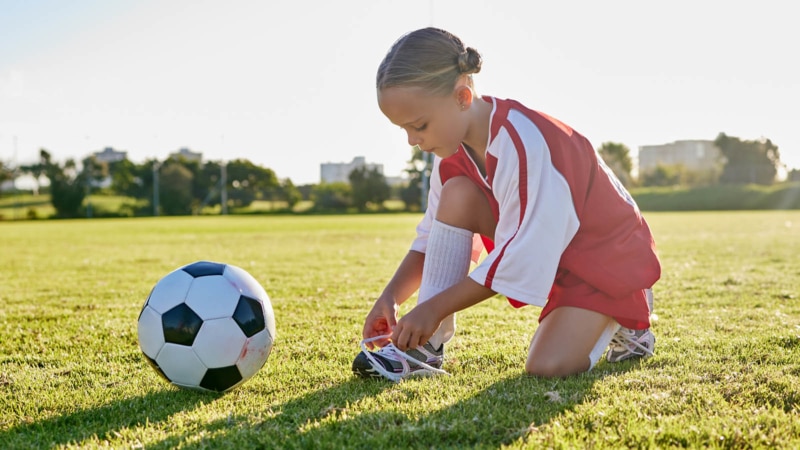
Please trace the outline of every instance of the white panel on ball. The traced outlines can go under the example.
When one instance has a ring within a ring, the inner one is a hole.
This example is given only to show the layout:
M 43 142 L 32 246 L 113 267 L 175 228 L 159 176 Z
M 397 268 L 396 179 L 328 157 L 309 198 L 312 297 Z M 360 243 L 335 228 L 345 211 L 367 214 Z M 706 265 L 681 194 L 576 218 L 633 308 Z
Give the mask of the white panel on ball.
M 276 321 L 272 305 L 269 298 L 265 298 L 263 304 L 265 315 L 265 322 L 266 330 L 270 332 L 271 345 L 276 338 Z
M 231 318 L 205 320 L 193 344 L 195 352 L 203 363 L 209 368 L 216 368 L 234 365 L 242 352 L 247 339 L 238 324 Z
M 238 361 L 237 365 L 242 376 L 246 379 L 251 377 L 260 370 L 266 362 L 272 348 L 273 340 L 269 330 L 265 329 L 249 338 L 241 355 L 241 359 Z
M 140 347 L 144 354 L 155 360 L 158 354 L 165 342 L 161 319 L 161 315 L 150 306 L 145 306 L 141 313 L 138 323 L 138 335 Z
M 167 377 L 175 384 L 192 387 L 199 385 L 206 371 L 206 367 L 190 347 L 170 343 L 166 343 L 156 359 L 156 362 Z
M 232 281 L 242 294 L 249 297 L 257 299 L 268 299 L 267 293 L 264 289 L 251 274 L 236 266 L 228 264 L 223 275 L 226 278 Z
M 205 276 L 194 279 L 187 295 L 186 303 L 204 320 L 214 319 L 231 316 L 235 309 L 240 294 L 238 290 L 230 281 L 221 276 Z
M 147 304 L 159 313 L 162 314 L 184 301 L 194 278 L 187 273 L 181 270 L 176 270 L 168 274 L 157 283 L 153 289 L 147 302 Z

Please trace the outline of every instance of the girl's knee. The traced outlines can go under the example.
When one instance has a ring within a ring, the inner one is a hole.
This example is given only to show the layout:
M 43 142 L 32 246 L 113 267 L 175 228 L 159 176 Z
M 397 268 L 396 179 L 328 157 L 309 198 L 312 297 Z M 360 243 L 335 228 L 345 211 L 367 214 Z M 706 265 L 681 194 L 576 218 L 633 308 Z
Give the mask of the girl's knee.
M 579 360 L 574 358 L 566 358 L 551 354 L 538 357 L 531 354 L 526 362 L 525 369 L 527 374 L 544 378 L 559 378 L 586 372 L 590 367 L 588 358 L 583 358 Z
M 473 181 L 466 177 L 460 176 L 449 179 L 443 186 L 437 212 L 436 219 L 444 223 L 488 236 L 493 236 L 495 223 L 490 204 L 485 194 Z

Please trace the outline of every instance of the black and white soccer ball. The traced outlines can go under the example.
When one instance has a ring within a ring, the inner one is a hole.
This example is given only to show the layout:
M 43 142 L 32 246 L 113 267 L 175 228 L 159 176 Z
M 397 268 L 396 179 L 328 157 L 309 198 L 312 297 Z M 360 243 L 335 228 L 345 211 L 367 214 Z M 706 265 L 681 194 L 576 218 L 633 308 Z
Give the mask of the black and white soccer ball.
M 198 261 L 172 271 L 156 283 L 145 303 L 138 319 L 138 339 L 140 347 L 149 362 L 168 382 L 182 388 L 219 392 L 228 391 L 240 385 L 257 373 L 267 361 L 276 336 L 274 315 L 270 300 L 264 288 L 246 271 L 233 265 L 206 261 Z

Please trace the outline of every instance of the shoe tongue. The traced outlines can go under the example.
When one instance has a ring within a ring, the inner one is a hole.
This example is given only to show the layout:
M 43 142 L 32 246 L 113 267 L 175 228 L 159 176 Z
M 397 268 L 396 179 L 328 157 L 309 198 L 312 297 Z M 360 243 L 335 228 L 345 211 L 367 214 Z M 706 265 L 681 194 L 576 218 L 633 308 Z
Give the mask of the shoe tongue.
M 401 351 L 391 344 L 390 344 L 380 349 L 377 353 L 385 358 L 395 361 L 400 361 L 404 359 L 399 353 Z

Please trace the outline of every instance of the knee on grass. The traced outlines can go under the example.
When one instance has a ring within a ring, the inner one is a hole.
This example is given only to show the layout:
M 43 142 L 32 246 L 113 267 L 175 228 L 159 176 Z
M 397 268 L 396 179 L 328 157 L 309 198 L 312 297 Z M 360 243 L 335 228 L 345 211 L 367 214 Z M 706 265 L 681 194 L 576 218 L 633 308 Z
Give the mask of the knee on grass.
M 574 358 L 552 357 L 546 357 L 530 358 L 526 361 L 525 370 L 528 375 L 545 378 L 560 378 L 585 372 L 590 369 L 590 361 L 587 357 L 579 361 Z

